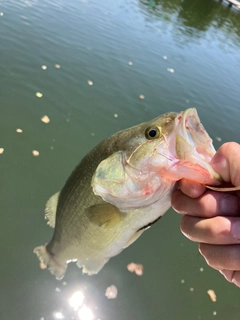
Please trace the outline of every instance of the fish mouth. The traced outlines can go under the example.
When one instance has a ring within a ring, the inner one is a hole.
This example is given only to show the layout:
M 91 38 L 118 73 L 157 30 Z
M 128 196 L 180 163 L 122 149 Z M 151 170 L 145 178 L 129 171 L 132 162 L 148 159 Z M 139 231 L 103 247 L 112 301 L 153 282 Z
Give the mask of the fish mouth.
M 222 180 L 219 174 L 214 171 L 209 163 L 216 152 L 211 139 L 201 122 L 195 108 L 189 108 L 182 112 L 176 119 L 177 123 L 176 150 L 177 158 L 181 160 L 189 161 L 192 163 L 196 163 L 208 171 L 211 177 L 215 180 L 220 181 Z

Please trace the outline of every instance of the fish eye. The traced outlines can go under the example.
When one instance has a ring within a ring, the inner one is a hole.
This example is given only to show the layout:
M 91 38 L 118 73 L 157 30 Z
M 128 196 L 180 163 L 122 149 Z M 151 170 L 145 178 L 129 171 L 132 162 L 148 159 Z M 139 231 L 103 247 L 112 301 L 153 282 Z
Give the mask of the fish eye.
M 149 140 L 151 140 L 159 138 L 161 134 L 161 128 L 157 127 L 148 127 L 145 132 L 145 137 Z

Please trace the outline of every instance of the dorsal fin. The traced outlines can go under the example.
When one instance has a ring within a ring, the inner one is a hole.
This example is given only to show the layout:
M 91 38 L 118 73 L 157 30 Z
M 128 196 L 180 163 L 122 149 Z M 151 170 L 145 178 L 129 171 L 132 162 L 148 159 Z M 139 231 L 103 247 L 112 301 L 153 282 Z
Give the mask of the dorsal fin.
M 55 226 L 56 214 L 58 201 L 60 192 L 59 192 L 55 194 L 47 201 L 45 209 L 45 219 L 49 220 L 48 221 L 47 224 L 52 227 L 54 228 Z

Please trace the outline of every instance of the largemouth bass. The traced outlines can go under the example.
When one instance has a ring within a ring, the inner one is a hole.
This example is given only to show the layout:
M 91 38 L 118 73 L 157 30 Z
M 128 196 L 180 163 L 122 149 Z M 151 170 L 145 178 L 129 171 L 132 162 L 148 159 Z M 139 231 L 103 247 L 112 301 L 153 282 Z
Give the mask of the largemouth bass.
M 57 279 L 61 279 L 65 274 L 68 262 L 77 261 L 78 266 L 82 268 L 83 272 L 89 274 L 98 273 L 110 258 L 118 254 L 132 243 L 152 224 L 158 220 L 171 206 L 171 195 L 179 180 L 183 178 L 196 181 L 203 184 L 214 185 L 219 184 L 220 177 L 211 167 L 209 163 L 215 153 L 212 141 L 200 121 L 196 109 L 192 108 L 179 113 L 171 112 L 160 116 L 152 120 L 119 132 L 111 136 L 99 144 L 85 156 L 72 173 L 61 191 L 50 198 L 46 205 L 46 216 L 49 225 L 55 228 L 52 240 L 47 244 L 34 249 L 41 263 L 46 266 Z

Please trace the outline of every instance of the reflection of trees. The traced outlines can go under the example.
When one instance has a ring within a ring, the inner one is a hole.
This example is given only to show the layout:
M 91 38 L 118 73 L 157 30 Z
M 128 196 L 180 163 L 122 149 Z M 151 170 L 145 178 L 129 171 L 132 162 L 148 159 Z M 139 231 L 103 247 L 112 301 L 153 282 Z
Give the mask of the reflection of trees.
M 195 28 L 201 31 L 206 31 L 212 21 L 214 13 L 214 9 L 212 5 L 211 0 L 203 0 L 199 1 L 189 0 L 184 0 L 181 4 L 178 16 L 181 20 L 185 26 Z
M 153 10 L 157 9 L 156 10 L 160 7 L 165 11 L 169 13 L 172 13 L 179 9 L 178 8 L 181 2 L 181 0 L 166 1 L 158 0 L 145 0 L 141 1 L 139 2 L 141 2 L 146 5 L 147 5 L 153 9 Z
M 140 0 L 140 3 L 150 12 L 157 16 L 162 16 L 164 11 L 164 13 L 166 13 L 171 14 L 177 11 L 178 11 L 179 5 L 181 2 L 181 0 L 166 1 L 158 0 Z
M 155 16 L 163 18 L 174 14 L 179 23 L 185 27 L 180 29 L 181 31 L 189 34 L 194 33 L 195 37 L 197 30 L 198 35 L 207 31 L 209 27 L 220 28 L 232 35 L 238 35 L 238 41 L 240 41 L 240 12 L 229 8 L 221 3 L 210 0 L 139 0 L 140 6 Z

